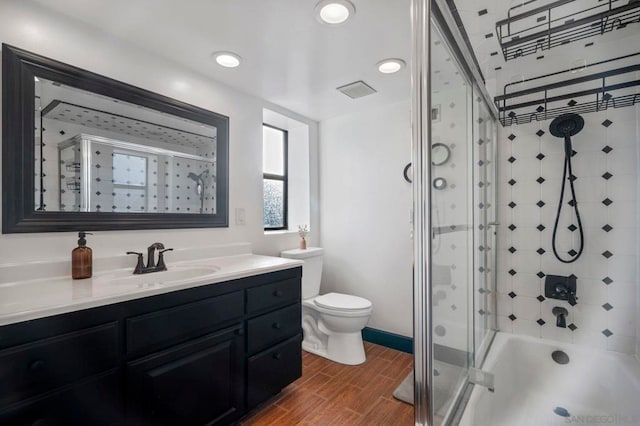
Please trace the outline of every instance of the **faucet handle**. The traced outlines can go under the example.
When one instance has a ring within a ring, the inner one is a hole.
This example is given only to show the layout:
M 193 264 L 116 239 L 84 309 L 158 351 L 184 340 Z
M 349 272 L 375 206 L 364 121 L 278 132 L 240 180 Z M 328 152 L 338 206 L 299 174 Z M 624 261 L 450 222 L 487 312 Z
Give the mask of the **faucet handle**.
M 143 261 L 143 254 L 138 252 L 129 251 L 125 253 L 128 255 L 137 255 L 137 263 L 133 273 L 136 274 L 141 274 L 143 270 L 144 266 Z
M 158 262 L 156 266 L 157 270 L 165 270 L 167 269 L 165 264 L 164 262 L 163 253 L 167 251 L 173 251 L 173 248 L 166 248 L 168 249 L 160 250 L 159 253 Z

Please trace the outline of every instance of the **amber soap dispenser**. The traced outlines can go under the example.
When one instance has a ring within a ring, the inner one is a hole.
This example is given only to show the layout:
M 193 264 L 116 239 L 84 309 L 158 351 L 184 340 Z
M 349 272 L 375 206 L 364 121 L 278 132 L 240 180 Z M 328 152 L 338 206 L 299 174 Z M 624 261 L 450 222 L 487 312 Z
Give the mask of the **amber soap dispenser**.
M 90 278 L 92 275 L 92 249 L 86 246 L 86 241 L 85 237 L 87 234 L 92 235 L 92 234 L 82 231 L 78 233 L 79 240 L 78 241 L 78 247 L 72 250 L 72 279 L 81 279 Z

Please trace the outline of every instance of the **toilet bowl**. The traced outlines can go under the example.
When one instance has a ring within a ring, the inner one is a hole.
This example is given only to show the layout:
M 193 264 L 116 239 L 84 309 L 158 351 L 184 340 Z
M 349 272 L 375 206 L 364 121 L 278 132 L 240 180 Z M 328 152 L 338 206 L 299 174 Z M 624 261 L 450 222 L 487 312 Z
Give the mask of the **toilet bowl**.
M 281 252 L 281 257 L 300 259 L 304 260 L 302 283 L 302 317 L 303 339 L 302 348 L 307 351 L 339 363 L 350 365 L 362 364 L 366 359 L 361 332 L 368 322 L 372 311 L 372 303 L 365 298 L 335 292 L 319 295 L 320 282 L 322 270 L 323 248 L 311 247 L 305 250 L 298 249 Z

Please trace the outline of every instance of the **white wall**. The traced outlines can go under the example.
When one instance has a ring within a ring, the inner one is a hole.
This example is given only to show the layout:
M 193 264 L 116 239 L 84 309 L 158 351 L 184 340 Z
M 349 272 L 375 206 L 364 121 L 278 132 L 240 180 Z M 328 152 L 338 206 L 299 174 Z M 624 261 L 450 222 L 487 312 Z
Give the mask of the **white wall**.
M 262 110 L 266 103 L 255 97 L 249 96 L 214 81 L 206 76 L 188 71 L 179 65 L 131 46 L 126 40 L 117 39 L 95 31 L 83 24 L 20 1 L 3 1 L 0 7 L 0 41 L 152 91 L 226 115 L 230 117 L 230 173 L 229 180 L 230 228 L 210 229 L 97 232 L 87 240 L 97 257 L 121 254 L 128 250 L 140 250 L 155 241 L 162 241 L 167 246 L 178 248 L 214 245 L 230 242 L 245 241 L 253 243 L 255 252 L 276 255 L 280 250 L 297 246 L 298 238 L 296 233 L 264 235 L 262 217 Z M 0 236 L 0 264 L 47 259 L 68 259 L 77 239 L 73 233 L 48 233 L 44 234 L 4 234 Z M 309 241 L 312 245 L 318 241 L 317 178 L 317 155 L 316 122 L 305 120 L 311 129 L 310 151 L 311 193 L 311 233 Z M 246 212 L 246 226 L 235 226 L 235 208 L 244 208 Z M 301 122 L 306 119 L 296 116 Z
M 628 353 L 636 352 L 639 281 L 638 276 L 638 197 L 640 187 L 638 183 L 640 133 L 638 129 L 638 113 L 634 108 L 626 107 L 583 115 L 585 127 L 573 140 L 573 147 L 577 154 L 572 158 L 576 190 L 585 236 L 585 251 L 575 263 L 563 264 L 553 256 L 551 242 L 562 176 L 563 158 L 563 142 L 549 133 L 550 121 L 500 128 L 499 168 L 500 214 L 498 269 L 498 325 L 500 330 Z M 544 295 L 544 278 L 539 278 L 538 272 L 549 275 L 577 275 L 578 304 L 572 308 L 567 302 L 550 299 L 540 301 L 537 296 Z M 578 231 L 571 232 L 568 228 L 572 223 L 577 224 L 565 193 L 565 203 L 559 227 L 558 249 L 566 259 L 569 249 L 579 247 Z M 567 325 L 573 323 L 577 329 L 557 328 L 551 311 L 554 306 L 563 306 L 569 310 Z M 606 171 L 614 175 L 608 180 L 602 177 Z M 602 125 L 606 118 L 612 122 L 608 128 Z M 535 204 L 541 200 L 546 204 L 542 208 Z M 607 154 L 602 149 L 606 146 L 612 148 Z M 607 251 L 613 254 L 608 258 L 602 255 Z M 608 224 L 613 228 L 608 231 L 602 227 Z M 613 201 L 609 206 L 603 203 L 606 199 Z M 607 277 L 613 280 L 608 284 L 603 281 Z M 546 227 L 541 231 L 536 228 L 541 224 Z M 541 177 L 545 179 L 541 184 L 536 180 Z M 513 231 L 508 228 L 512 224 L 516 226 Z M 536 157 L 541 153 L 545 156 L 541 159 Z
M 320 189 L 321 242 L 325 252 L 321 293 L 336 291 L 364 297 L 372 301 L 374 310 L 368 326 L 412 337 L 412 243 L 410 239 L 411 186 L 403 179 L 402 170 L 410 160 L 410 102 L 402 102 L 375 109 L 325 120 L 320 123 L 320 174 L 322 178 Z

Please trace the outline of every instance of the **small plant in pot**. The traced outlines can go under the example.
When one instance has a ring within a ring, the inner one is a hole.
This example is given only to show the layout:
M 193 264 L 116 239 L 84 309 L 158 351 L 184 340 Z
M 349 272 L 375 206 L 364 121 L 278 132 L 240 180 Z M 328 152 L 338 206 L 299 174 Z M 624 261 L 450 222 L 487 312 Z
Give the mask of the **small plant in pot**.
M 307 249 L 306 236 L 308 235 L 309 231 L 307 225 L 299 225 L 298 229 L 298 233 L 301 238 L 300 244 L 300 248 L 301 250 L 305 250 Z

